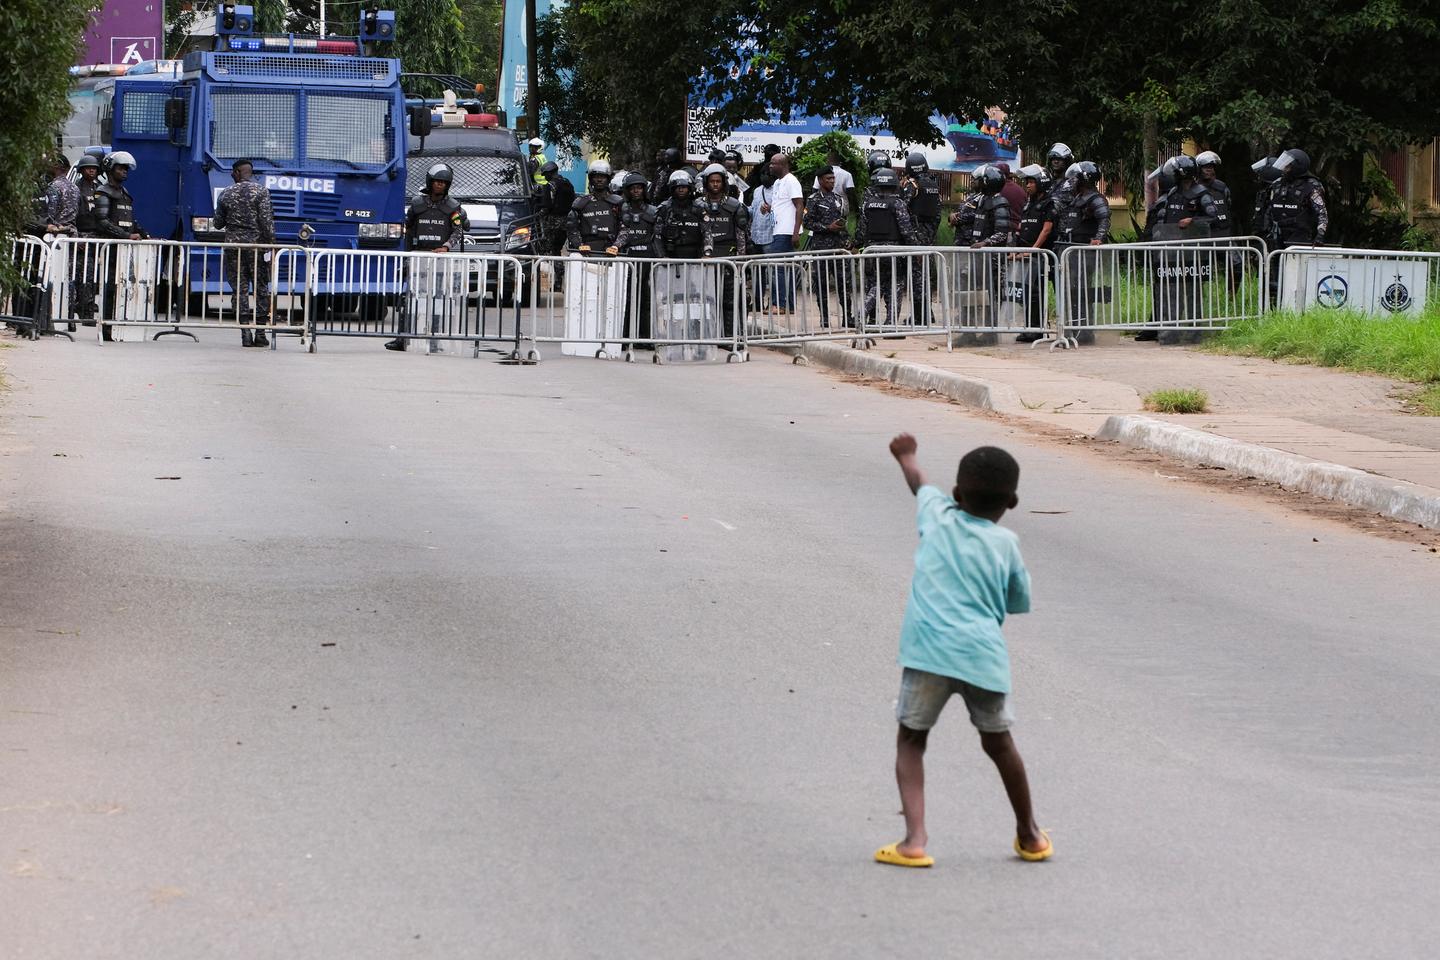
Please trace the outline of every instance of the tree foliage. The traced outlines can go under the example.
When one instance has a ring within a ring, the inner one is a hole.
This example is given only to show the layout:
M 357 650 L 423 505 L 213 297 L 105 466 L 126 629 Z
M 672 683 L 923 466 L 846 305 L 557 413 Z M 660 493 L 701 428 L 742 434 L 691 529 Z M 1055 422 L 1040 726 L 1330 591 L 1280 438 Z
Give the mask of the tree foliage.
M 23 221 L 43 172 L 44 161 L 56 152 L 57 135 L 68 113 L 69 66 L 76 61 L 79 42 L 92 10 L 91 0 L 6 0 L 0 7 L 0 35 L 4 35 L 11 68 L 0 72 L 0 103 L 5 104 L 6 122 L 0 126 L 0 234 L 14 233 Z
M 555 10 L 537 24 L 540 76 L 532 88 L 543 106 L 542 131 L 548 141 L 562 145 L 588 141 L 620 165 L 649 167 L 657 149 L 683 144 L 685 104 L 698 67 L 712 51 L 711 37 L 732 34 L 741 10 L 736 0 L 718 0 L 705 4 L 686 4 L 681 10 L 664 0 L 578 0 Z
M 457 0 L 396 0 L 395 9 L 397 19 L 395 53 L 406 72 L 451 73 L 467 77 L 472 75 L 473 65 L 469 46 L 465 43 L 463 22 Z
M 864 153 L 855 138 L 846 131 L 832 131 L 807 142 L 791 153 L 790 157 L 794 173 L 803 185 L 813 183 L 821 167 L 829 165 L 828 156 L 832 151 L 840 157 L 842 167 L 851 172 L 858 191 L 863 193 L 869 181 L 869 172 Z

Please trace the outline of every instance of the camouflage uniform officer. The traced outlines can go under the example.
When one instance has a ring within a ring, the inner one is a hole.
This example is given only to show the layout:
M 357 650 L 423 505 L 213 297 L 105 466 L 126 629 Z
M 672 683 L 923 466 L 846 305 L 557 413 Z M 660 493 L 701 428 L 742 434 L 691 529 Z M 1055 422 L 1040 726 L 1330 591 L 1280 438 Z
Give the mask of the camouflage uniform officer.
M 252 180 L 253 166 L 249 160 L 239 159 L 232 166 L 233 185 L 222 191 L 216 204 L 215 227 L 224 231 L 226 244 L 273 244 L 275 239 L 273 211 L 268 190 Z M 238 322 L 244 325 L 259 323 L 270 321 L 269 289 L 266 276 L 268 265 L 259 249 L 231 249 L 225 251 L 223 259 L 225 275 L 234 293 L 235 311 Z M 269 346 L 265 330 L 242 329 L 242 346 Z M 252 309 L 250 293 L 253 286 L 255 302 Z

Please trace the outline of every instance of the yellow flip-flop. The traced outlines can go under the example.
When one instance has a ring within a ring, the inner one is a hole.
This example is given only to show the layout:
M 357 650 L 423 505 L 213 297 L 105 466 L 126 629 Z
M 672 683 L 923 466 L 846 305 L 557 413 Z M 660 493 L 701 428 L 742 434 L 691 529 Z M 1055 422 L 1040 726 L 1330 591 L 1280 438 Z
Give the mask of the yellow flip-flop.
M 1054 851 L 1053 843 L 1046 831 L 1041 830 L 1041 835 L 1047 840 L 1047 846 L 1043 851 L 1033 852 L 1025 850 L 1017 836 L 1014 842 L 1014 849 L 1016 853 L 1022 860 L 1030 862 L 1038 862 L 1050 858 Z
M 921 857 L 908 857 L 898 852 L 898 842 L 879 848 L 874 854 L 874 858 L 877 862 L 905 867 L 922 868 L 929 867 L 934 864 L 934 858 L 928 855 Z

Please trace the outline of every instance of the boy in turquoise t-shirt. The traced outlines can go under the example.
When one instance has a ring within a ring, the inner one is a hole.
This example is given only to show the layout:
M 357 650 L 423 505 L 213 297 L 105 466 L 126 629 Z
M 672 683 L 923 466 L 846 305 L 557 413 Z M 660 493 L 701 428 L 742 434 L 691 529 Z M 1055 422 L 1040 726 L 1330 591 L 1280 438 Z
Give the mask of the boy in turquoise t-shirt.
M 1046 860 L 1054 851 L 1047 834 L 1035 825 L 1025 768 L 1008 729 L 1013 720 L 1008 704 L 1010 674 L 1008 654 L 1000 628 L 1007 614 L 1030 611 L 1030 583 L 1015 534 L 997 525 L 1003 514 L 1018 505 L 1019 464 L 1006 451 L 991 446 L 974 449 L 961 460 L 951 497 L 927 483 L 916 461 L 917 442 L 911 434 L 900 434 L 889 445 L 916 500 L 920 536 L 910 594 L 901 633 L 899 662 L 903 669 L 897 712 L 898 728 L 896 774 L 906 826 L 905 839 L 876 851 L 876 861 L 902 866 L 929 867 L 935 861 L 924 851 L 928 840 L 924 819 L 924 755 L 928 734 L 952 694 L 961 695 L 986 753 L 997 767 L 1016 816 L 1015 852 L 1026 861 Z

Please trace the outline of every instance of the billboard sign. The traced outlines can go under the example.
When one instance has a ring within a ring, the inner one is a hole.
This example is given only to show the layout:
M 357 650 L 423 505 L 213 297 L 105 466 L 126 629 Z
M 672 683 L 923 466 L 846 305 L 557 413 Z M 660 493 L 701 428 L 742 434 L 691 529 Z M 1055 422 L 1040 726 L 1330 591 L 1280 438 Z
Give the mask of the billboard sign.
M 923 152 L 932 171 L 968 172 L 984 162 L 1006 162 L 1018 169 L 1019 151 L 1011 136 L 1005 113 L 993 107 L 985 119 L 977 122 L 938 113 L 932 115 L 931 122 L 945 137 L 939 146 L 906 144 L 884 128 L 872 129 L 866 126 L 848 130 L 833 120 L 793 113 L 789 121 L 782 121 L 778 111 L 772 111 L 766 118 L 746 122 L 724 135 L 708 121 L 710 110 L 692 105 L 687 111 L 686 155 L 692 161 L 704 160 L 713 147 L 739 150 L 747 163 L 760 162 L 765 144 L 776 144 L 788 152 L 822 135 L 839 130 L 846 130 L 854 137 L 863 152 L 879 150 L 889 153 L 899 166 L 911 149 Z
M 143 61 L 159 59 L 163 54 L 162 43 L 164 29 L 162 0 L 106 0 L 93 16 L 83 35 L 79 65 L 108 64 L 134 65 Z

